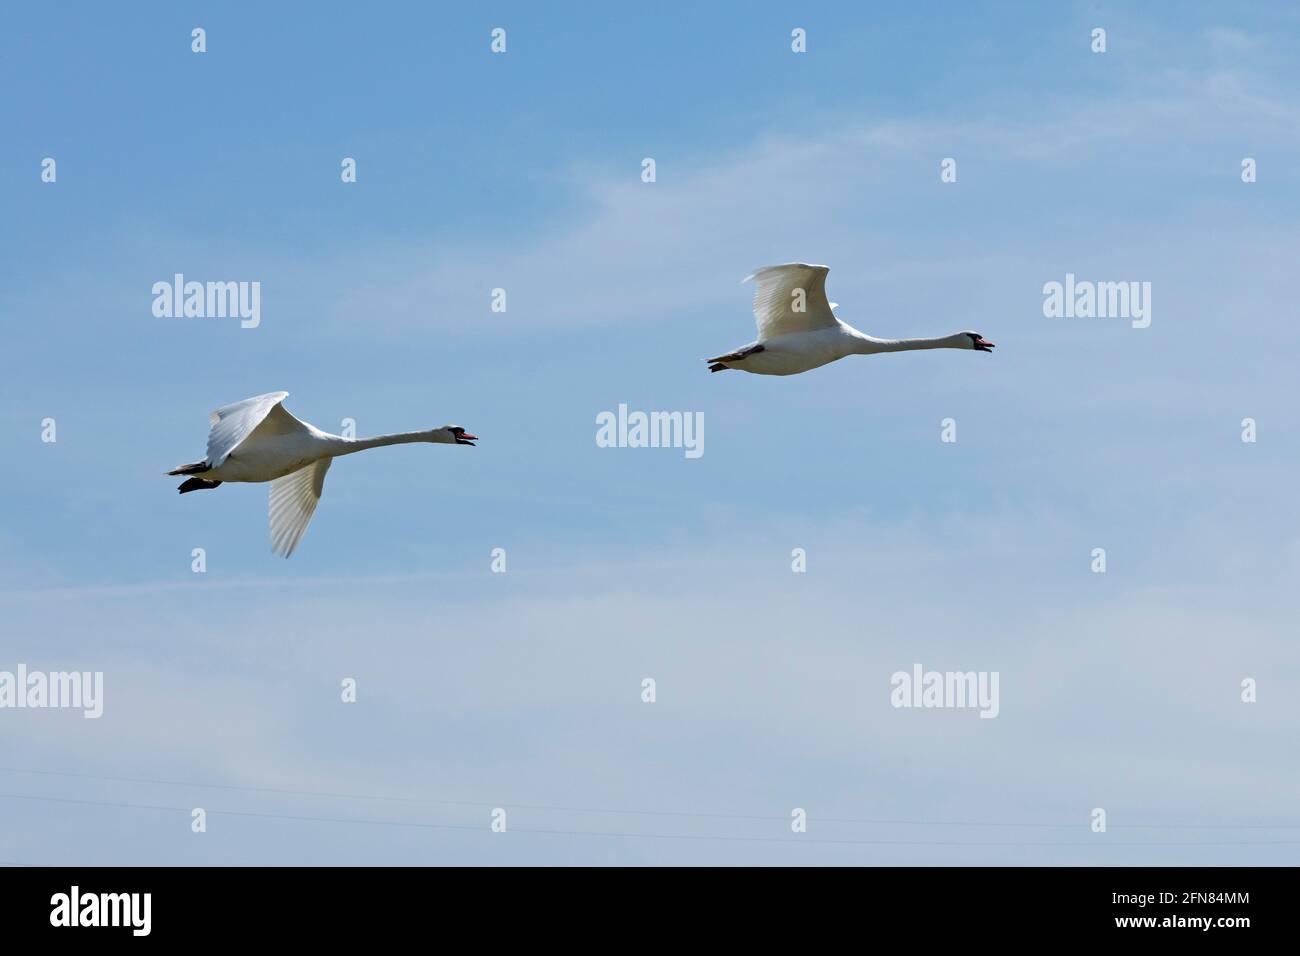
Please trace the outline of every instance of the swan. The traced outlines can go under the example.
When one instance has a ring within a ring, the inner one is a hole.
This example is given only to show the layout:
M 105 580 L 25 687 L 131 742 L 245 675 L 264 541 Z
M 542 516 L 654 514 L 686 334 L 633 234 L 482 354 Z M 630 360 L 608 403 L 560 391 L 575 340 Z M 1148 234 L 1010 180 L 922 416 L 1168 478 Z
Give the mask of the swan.
M 742 282 L 757 282 L 753 306 L 759 336 L 754 343 L 707 360 L 711 373 L 731 368 L 763 375 L 789 375 L 804 372 L 851 355 L 926 349 L 949 348 L 991 352 L 995 345 L 971 330 L 936 338 L 882 339 L 867 335 L 838 320 L 833 311 L 837 304 L 828 302 L 825 287 L 828 266 L 790 263 L 760 268 Z
M 211 414 L 206 459 L 169 470 L 166 475 L 190 475 L 178 488 L 180 494 L 217 487 L 225 482 L 270 482 L 269 519 L 272 550 L 286 558 L 295 550 L 309 523 L 322 493 L 325 476 L 334 458 L 374 447 L 417 442 L 472 445 L 478 438 L 455 424 L 425 431 L 384 435 L 366 439 L 351 439 L 327 433 L 294 417 L 282 404 L 288 393 L 280 391 L 256 396 L 218 408 Z

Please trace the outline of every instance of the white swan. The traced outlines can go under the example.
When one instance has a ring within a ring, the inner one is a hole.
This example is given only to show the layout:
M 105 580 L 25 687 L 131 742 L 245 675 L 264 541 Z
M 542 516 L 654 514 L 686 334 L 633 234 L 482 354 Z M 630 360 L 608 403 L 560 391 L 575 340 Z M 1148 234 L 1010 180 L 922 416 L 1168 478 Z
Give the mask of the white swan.
M 837 319 L 825 293 L 827 266 L 792 263 L 761 268 L 743 281 L 757 281 L 753 307 L 759 338 L 749 345 L 709 360 L 711 373 L 731 368 L 764 375 L 790 375 L 810 370 L 850 355 L 925 349 L 950 348 L 991 352 L 995 345 L 974 331 L 964 331 L 940 338 L 880 339 L 864 334 Z
M 472 444 L 477 437 L 453 425 L 427 431 L 393 434 L 364 439 L 350 439 L 327 433 L 295 418 L 281 404 L 289 393 L 280 391 L 254 397 L 219 408 L 211 414 L 206 460 L 177 467 L 166 474 L 191 476 L 179 486 L 180 494 L 217 487 L 224 482 L 271 482 L 269 512 L 272 550 L 286 558 L 292 553 L 307 528 L 322 492 L 325 475 L 335 457 L 379 446 L 418 442 Z

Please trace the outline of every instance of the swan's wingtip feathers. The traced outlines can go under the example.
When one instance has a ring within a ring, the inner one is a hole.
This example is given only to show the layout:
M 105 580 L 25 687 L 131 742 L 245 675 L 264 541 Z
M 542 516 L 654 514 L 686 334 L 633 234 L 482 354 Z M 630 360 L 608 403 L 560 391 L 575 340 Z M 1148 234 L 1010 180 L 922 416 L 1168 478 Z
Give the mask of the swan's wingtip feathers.
M 255 396 L 217 408 L 209 414 L 209 428 L 215 428 L 222 420 L 224 416 L 233 414 L 243 409 L 256 404 L 269 402 L 271 406 L 279 404 L 290 394 L 286 391 L 276 391 Z
M 794 268 L 818 270 L 829 272 L 829 267 L 822 264 L 813 264 L 798 262 L 788 262 L 760 267 L 740 282 L 743 284 L 753 281 L 771 272 Z
M 301 532 L 296 534 L 291 530 L 287 532 L 282 531 L 278 536 L 273 531 L 271 542 L 271 550 L 274 555 L 287 559 L 293 554 L 302 536 Z M 305 527 L 301 530 L 306 532 Z

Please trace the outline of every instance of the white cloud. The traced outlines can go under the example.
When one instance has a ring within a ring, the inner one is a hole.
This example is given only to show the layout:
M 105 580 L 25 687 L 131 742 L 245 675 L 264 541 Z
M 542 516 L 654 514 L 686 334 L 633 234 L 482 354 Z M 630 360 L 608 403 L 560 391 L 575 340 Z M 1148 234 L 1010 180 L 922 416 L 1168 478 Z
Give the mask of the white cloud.
M 804 804 L 815 817 L 1080 823 L 1080 832 L 1014 832 L 1016 840 L 1080 836 L 1093 805 L 1110 807 L 1113 822 L 1258 822 L 1286 818 L 1300 783 L 1295 766 L 1275 759 L 1300 726 L 1282 580 L 1233 567 L 1231 555 L 1175 547 L 1159 578 L 1183 584 L 1146 588 L 1152 569 L 1115 557 L 1109 576 L 1092 576 L 1081 558 L 1070 573 L 1044 566 L 1039 554 L 1079 534 L 1064 523 L 1014 533 L 997 520 L 915 525 L 855 524 L 804 539 L 811 570 L 803 576 L 788 571 L 787 551 L 764 535 L 748 533 L 709 549 L 492 579 L 300 582 L 288 589 L 65 595 L 10 652 L 38 663 L 92 659 L 106 671 L 106 714 L 95 729 L 26 713 L 9 764 L 118 775 L 469 801 L 470 807 L 322 800 L 153 787 L 109 787 L 108 800 L 448 822 L 478 821 L 492 805 L 783 815 Z M 895 710 L 888 705 L 889 674 L 916 661 L 930 668 L 1000 670 L 1001 716 Z M 789 848 L 587 838 L 513 843 L 505 859 L 516 863 L 641 855 L 662 862 L 771 858 Z M 518 826 L 671 833 L 787 833 L 780 823 L 518 810 Z M 249 840 L 251 823 L 226 818 L 218 838 L 195 852 L 233 854 L 235 859 L 278 861 L 304 853 L 304 841 L 349 847 L 356 827 L 325 826 L 322 832 L 288 821 L 260 824 L 273 840 Z M 844 839 L 1010 839 L 1006 830 L 817 824 L 819 836 Z M 482 850 L 452 834 L 423 834 L 445 860 L 482 861 Z M 103 785 L 26 780 L 24 792 L 104 796 Z M 883 851 L 892 859 L 970 861 L 970 851 L 906 848 Z M 410 860 L 410 851 L 381 840 L 352 857 L 380 862 Z M 1028 860 L 1062 863 L 1097 851 L 1057 848 L 1026 852 Z M 1220 851 L 1223 859 L 1276 863 L 1276 850 Z M 338 680 L 357 677 L 361 699 L 353 706 L 338 701 Z M 1244 675 L 1261 679 L 1261 703 L 1238 702 Z M 839 860 L 844 847 L 801 850 L 810 862 Z M 658 680 L 659 702 L 639 702 L 640 678 Z M 9 837 L 20 858 L 39 852 L 35 842 Z M 1205 833 L 1157 833 L 1156 838 L 1225 838 Z M 1166 860 L 1157 850 L 1126 858 Z

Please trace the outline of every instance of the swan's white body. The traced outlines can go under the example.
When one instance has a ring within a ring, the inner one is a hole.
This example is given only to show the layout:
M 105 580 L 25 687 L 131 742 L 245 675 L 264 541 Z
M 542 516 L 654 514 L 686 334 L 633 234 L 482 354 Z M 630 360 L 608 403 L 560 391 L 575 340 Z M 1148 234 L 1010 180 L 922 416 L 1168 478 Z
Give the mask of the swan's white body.
M 307 528 L 322 493 L 324 478 L 334 458 L 373 447 L 414 442 L 469 444 L 476 438 L 457 426 L 364 439 L 350 439 L 327 433 L 294 417 L 281 404 L 289 393 L 281 391 L 258 396 L 219 408 L 211 414 L 206 460 L 177 468 L 167 474 L 193 476 L 180 486 L 182 492 L 215 487 L 224 482 L 272 482 L 270 497 L 270 533 L 274 552 L 289 557 Z
M 850 355 L 945 348 L 991 351 L 994 345 L 976 332 L 964 331 L 937 338 L 882 339 L 867 335 L 839 320 L 833 313 L 836 304 L 828 302 L 824 285 L 829 270 L 827 266 L 793 263 L 762 268 L 743 281 L 757 281 L 753 309 L 759 334 L 756 342 L 709 360 L 711 371 L 735 369 L 766 375 L 789 375 L 808 371 Z

